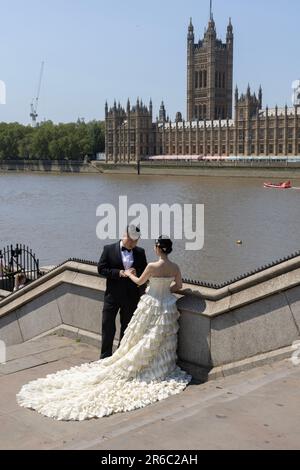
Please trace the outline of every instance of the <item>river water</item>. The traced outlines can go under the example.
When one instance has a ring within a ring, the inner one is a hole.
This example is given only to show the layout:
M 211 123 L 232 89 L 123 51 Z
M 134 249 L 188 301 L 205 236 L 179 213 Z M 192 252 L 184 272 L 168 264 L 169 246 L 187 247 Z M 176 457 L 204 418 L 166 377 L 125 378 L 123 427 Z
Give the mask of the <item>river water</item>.
M 96 226 L 100 219 L 96 215 L 97 206 L 108 202 L 118 209 L 119 205 L 119 195 L 128 196 L 128 204 L 142 203 L 150 209 L 150 204 L 204 204 L 205 221 L 204 248 L 198 251 L 185 251 L 186 240 L 175 240 L 173 253 L 171 258 L 181 266 L 183 277 L 203 281 L 223 282 L 296 251 L 300 250 L 299 222 L 300 218 L 300 190 L 279 191 L 263 189 L 263 179 L 241 178 L 218 178 L 121 175 L 80 175 L 0 174 L 0 249 L 8 244 L 20 243 L 29 245 L 37 255 L 42 266 L 57 264 L 69 258 L 77 258 L 98 261 L 104 244 L 114 242 L 107 240 L 98 240 L 96 233 Z M 149 262 L 155 259 L 152 240 L 142 240 L 139 244 L 146 249 Z M 294 185 L 300 187 L 300 181 L 294 180 Z M 242 240 L 242 245 L 236 244 L 237 240 Z

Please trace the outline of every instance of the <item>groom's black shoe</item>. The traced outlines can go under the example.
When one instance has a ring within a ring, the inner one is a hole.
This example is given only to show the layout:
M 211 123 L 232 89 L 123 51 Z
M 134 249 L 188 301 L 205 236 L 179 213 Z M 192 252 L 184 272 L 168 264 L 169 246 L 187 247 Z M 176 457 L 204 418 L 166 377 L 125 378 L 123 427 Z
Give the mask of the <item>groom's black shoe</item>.
M 112 352 L 111 354 L 107 353 L 103 354 L 100 355 L 100 360 L 102 360 L 112 356 Z

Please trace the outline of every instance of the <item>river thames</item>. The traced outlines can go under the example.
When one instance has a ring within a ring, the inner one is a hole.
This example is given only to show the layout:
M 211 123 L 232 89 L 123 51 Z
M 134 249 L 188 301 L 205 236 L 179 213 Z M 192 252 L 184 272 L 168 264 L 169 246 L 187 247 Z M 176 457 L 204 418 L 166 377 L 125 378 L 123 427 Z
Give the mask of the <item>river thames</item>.
M 148 176 L 108 175 L 98 176 L 86 175 L 0 174 L 0 249 L 8 244 L 20 243 L 29 245 L 40 260 L 41 266 L 58 264 L 69 258 L 79 258 L 98 262 L 104 244 L 115 242 L 99 240 L 96 235 L 96 228 L 100 218 L 96 216 L 97 206 L 106 203 L 112 204 L 118 209 L 120 195 L 128 197 L 128 204 L 143 203 L 150 209 L 151 204 L 203 204 L 205 209 L 205 237 L 204 248 L 199 251 L 185 251 L 185 241 L 175 240 L 171 258 L 181 266 L 183 277 L 205 281 L 222 282 L 300 250 L 300 234 L 299 230 L 300 210 L 300 190 L 268 190 L 263 188 L 264 180 L 249 178 L 220 178 Z M 155 260 L 152 240 L 141 240 L 139 245 L 146 249 L 149 261 Z M 293 180 L 294 186 L 300 187 L 300 181 Z M 236 244 L 237 240 L 241 240 L 242 244 Z

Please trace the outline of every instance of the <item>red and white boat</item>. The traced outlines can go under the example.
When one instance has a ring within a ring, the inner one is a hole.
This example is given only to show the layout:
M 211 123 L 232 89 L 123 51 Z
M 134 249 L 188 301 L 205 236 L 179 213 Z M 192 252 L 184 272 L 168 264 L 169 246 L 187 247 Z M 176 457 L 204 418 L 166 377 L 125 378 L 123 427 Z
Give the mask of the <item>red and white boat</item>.
M 292 187 L 291 181 L 285 181 L 287 182 L 276 183 L 278 184 L 272 183 L 264 183 L 264 187 L 266 188 L 285 189 L 291 189 Z

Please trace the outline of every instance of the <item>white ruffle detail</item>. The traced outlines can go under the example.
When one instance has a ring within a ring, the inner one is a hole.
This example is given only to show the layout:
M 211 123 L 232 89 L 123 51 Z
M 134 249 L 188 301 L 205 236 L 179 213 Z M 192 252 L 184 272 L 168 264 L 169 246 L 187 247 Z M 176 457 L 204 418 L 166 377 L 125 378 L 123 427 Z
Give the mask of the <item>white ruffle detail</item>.
M 177 367 L 176 362 L 178 323 L 179 313 L 176 306 L 176 297 L 170 294 L 170 279 L 166 278 L 157 284 L 158 278 L 154 278 L 150 284 L 150 291 L 142 297 L 124 336 L 120 346 L 112 357 L 96 362 L 75 367 L 49 375 L 45 378 L 36 380 L 23 386 L 17 397 L 17 401 L 20 406 L 35 410 L 43 415 L 57 420 L 72 421 L 77 421 L 108 416 L 114 413 L 125 412 L 141 408 L 182 392 L 191 380 L 191 376 Z

